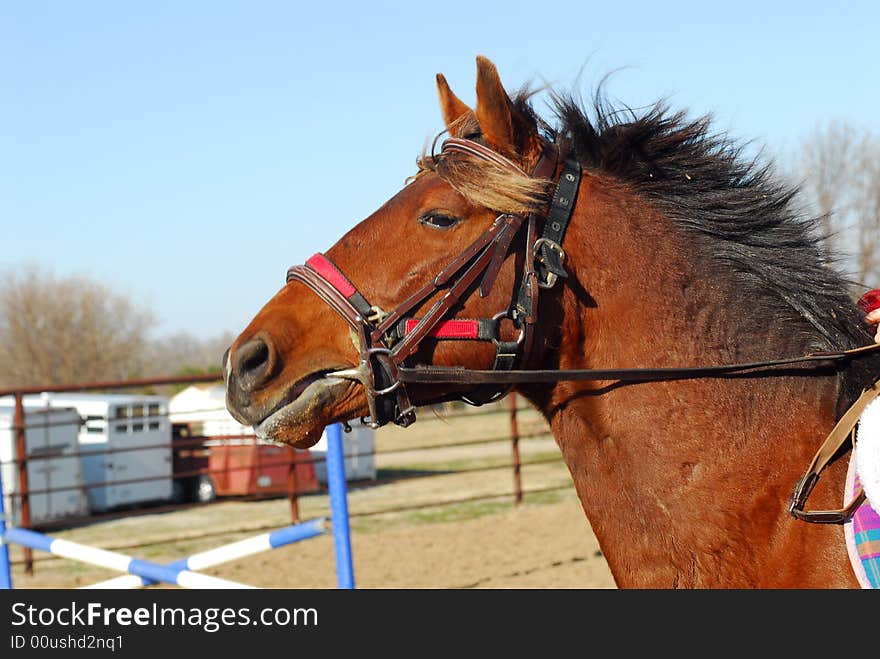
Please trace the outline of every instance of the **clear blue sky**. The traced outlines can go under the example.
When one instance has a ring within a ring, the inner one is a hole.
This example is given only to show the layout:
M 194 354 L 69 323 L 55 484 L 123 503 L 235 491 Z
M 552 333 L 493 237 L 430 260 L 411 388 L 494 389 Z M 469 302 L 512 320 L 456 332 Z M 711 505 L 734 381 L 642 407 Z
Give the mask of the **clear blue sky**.
M 667 96 L 674 107 L 716 115 L 718 128 L 780 154 L 824 121 L 845 120 L 876 130 L 880 121 L 880 3 L 875 2 L 572 2 L 290 2 L 4 0 L 0 5 L 0 269 L 31 262 L 60 274 L 87 274 L 150 304 L 159 318 L 158 334 L 183 330 L 204 337 L 241 329 L 282 283 L 286 268 L 327 247 L 401 187 L 424 143 L 442 128 L 433 75 L 443 71 L 461 99 L 473 103 L 476 54 L 492 58 L 510 89 L 532 80 L 571 87 L 582 69 L 581 86 L 587 93 L 603 74 L 619 69 L 608 89 L 612 96 L 635 107 Z

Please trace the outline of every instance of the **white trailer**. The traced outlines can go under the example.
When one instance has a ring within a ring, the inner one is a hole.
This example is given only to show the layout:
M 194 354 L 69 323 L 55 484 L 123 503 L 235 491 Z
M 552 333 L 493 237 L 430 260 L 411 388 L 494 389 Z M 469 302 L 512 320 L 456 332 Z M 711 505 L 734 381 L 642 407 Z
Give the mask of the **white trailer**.
M 30 526 L 46 525 L 69 518 L 88 516 L 88 501 L 84 489 L 77 437 L 80 429 L 81 417 L 75 409 L 39 409 L 27 408 L 24 417 L 28 489 L 36 493 L 28 495 Z M 21 492 L 17 459 L 17 432 L 15 426 L 15 408 L 6 399 L 0 405 L 0 455 L 5 511 L 13 525 L 21 525 L 22 498 L 12 494 Z
M 45 408 L 74 407 L 85 422 L 78 436 L 83 478 L 87 489 L 90 510 L 94 513 L 121 507 L 170 500 L 172 496 L 171 424 L 168 418 L 168 398 L 161 396 L 126 394 L 60 393 L 45 393 L 38 396 L 24 398 L 27 407 L 41 406 Z
M 168 407 L 172 423 L 188 423 L 196 434 L 208 437 L 245 435 L 249 438 L 237 440 L 227 439 L 224 443 L 231 444 L 252 443 L 253 428 L 241 424 L 231 416 L 226 407 L 225 400 L 225 386 L 221 384 L 205 386 L 191 385 L 169 399 Z M 215 444 L 209 441 L 208 445 Z
M 351 431 L 342 433 L 346 479 L 350 481 L 365 480 L 374 480 L 378 477 L 374 454 L 375 438 L 375 430 L 358 422 L 350 422 Z M 327 453 L 327 433 L 325 428 L 320 439 L 310 450 L 316 460 L 315 465 L 316 478 L 322 483 L 326 483 L 327 479 L 326 459 Z

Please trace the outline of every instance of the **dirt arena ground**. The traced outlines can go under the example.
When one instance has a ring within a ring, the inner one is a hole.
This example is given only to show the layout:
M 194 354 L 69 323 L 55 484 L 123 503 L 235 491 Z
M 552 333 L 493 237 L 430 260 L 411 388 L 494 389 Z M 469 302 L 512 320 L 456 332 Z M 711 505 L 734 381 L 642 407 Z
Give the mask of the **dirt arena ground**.
M 546 436 L 522 441 L 524 490 L 542 490 L 526 496 L 524 503 L 514 507 L 511 492 L 510 442 L 395 453 L 390 451 L 411 446 L 464 443 L 479 437 L 504 436 L 508 430 L 506 413 L 500 412 L 471 418 L 430 418 L 408 430 L 383 429 L 377 433 L 377 464 L 381 476 L 407 475 L 381 484 L 359 483 L 348 492 L 356 587 L 373 589 L 458 588 L 615 588 L 614 582 L 572 488 L 570 479 L 552 439 Z M 234 500 L 165 513 L 140 514 L 111 521 L 52 532 L 54 536 L 120 551 L 143 559 L 165 562 L 290 523 L 287 499 L 255 501 Z M 206 573 L 267 588 L 332 588 L 336 586 L 333 540 L 330 534 L 216 567 Z M 20 566 L 14 567 L 13 578 L 16 588 L 75 588 L 117 575 L 110 571 L 37 553 L 36 574 L 27 577 Z M 328 515 L 328 497 L 318 494 L 301 497 L 300 506 L 302 519 Z M 539 428 L 541 421 L 526 413 L 521 415 L 522 433 Z M 430 503 L 430 507 L 376 514 L 381 511 Z M 486 471 L 469 471 L 476 466 L 499 467 Z M 475 496 L 489 498 L 466 502 L 458 500 Z M 14 556 L 21 558 L 20 548 L 14 547 Z

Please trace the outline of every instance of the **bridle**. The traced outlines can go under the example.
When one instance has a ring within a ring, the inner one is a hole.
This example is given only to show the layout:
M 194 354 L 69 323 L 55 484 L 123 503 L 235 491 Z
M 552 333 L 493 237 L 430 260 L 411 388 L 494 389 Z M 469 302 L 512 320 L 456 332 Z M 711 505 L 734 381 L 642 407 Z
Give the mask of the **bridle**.
M 580 165 L 572 159 L 563 163 L 545 222 L 539 208 L 527 215 L 503 213 L 475 240 L 431 280 L 389 312 L 370 303 L 345 274 L 323 254 L 315 254 L 304 264 L 288 269 L 287 281 L 299 281 L 309 287 L 348 323 L 359 349 L 359 365 L 355 368 L 332 372 L 329 376 L 355 380 L 363 385 L 368 400 L 369 418 L 363 421 L 375 429 L 390 422 L 406 427 L 416 420 L 415 411 L 408 394 L 405 361 L 417 351 L 425 339 L 444 340 L 477 340 L 491 342 L 496 350 L 491 372 L 508 372 L 527 362 L 534 340 L 538 296 L 541 290 L 551 288 L 566 274 L 563 264 L 565 255 L 561 245 L 573 208 L 581 175 Z M 447 318 L 478 282 L 481 298 L 489 294 L 515 238 L 524 226 L 526 231 L 524 267 L 518 290 L 507 309 L 500 310 L 490 318 L 468 319 Z M 451 137 L 442 145 L 441 156 L 457 153 L 482 159 L 520 176 L 552 180 L 556 173 L 558 156 L 555 147 L 546 142 L 539 160 L 530 175 L 508 159 L 478 142 Z M 455 396 L 471 404 L 479 405 L 498 399 L 509 391 L 512 384 L 487 382 L 468 393 Z M 502 339 L 502 324 L 505 320 L 511 322 L 517 334 L 513 340 Z M 413 311 L 441 293 L 420 318 L 413 317 Z M 543 233 L 538 236 L 538 226 L 545 224 Z
M 857 358 L 880 350 L 880 343 L 840 352 L 824 352 L 768 361 L 679 368 L 578 369 L 526 369 L 534 341 L 540 290 L 551 289 L 566 276 L 563 241 L 576 201 L 581 178 L 581 165 L 571 158 L 559 163 L 557 148 L 545 141 L 540 158 L 530 174 L 480 142 L 451 137 L 442 144 L 441 158 L 456 153 L 478 158 L 522 176 L 551 181 L 556 185 L 545 215 L 539 207 L 525 215 L 504 213 L 442 271 L 389 312 L 373 305 L 329 258 L 319 253 L 288 270 L 287 282 L 298 281 L 306 285 L 348 323 L 359 350 L 359 366 L 327 373 L 327 377 L 355 380 L 364 387 L 370 416 L 361 420 L 374 429 L 391 422 L 406 428 L 416 421 L 416 410 L 408 394 L 406 384 L 455 384 L 472 386 L 470 393 L 445 395 L 442 400 L 459 399 L 476 406 L 501 398 L 514 384 L 571 381 L 649 382 L 713 377 L 746 376 L 788 365 L 811 363 L 827 364 Z M 822 523 L 846 522 L 864 498 L 863 492 L 841 511 L 804 511 L 805 503 L 821 472 L 851 434 L 861 409 L 880 393 L 880 384 L 874 383 L 838 423 L 795 488 L 788 511 L 800 520 Z M 447 318 L 479 281 L 479 295 L 487 297 L 517 234 L 525 227 L 523 266 L 519 286 L 508 307 L 488 319 Z M 478 370 L 461 367 L 405 366 L 406 362 L 428 338 L 436 340 L 488 340 L 496 346 L 492 369 Z M 501 324 L 508 320 L 518 332 L 514 340 L 502 340 Z M 412 312 L 445 290 L 419 319 Z

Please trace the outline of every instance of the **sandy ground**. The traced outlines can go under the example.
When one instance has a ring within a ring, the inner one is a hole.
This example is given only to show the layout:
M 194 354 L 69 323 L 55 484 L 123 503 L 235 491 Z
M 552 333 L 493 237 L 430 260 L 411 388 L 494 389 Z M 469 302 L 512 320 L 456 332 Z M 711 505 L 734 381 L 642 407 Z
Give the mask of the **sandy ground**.
M 575 499 L 567 498 L 561 503 L 549 505 L 530 505 L 457 523 L 432 523 L 378 533 L 356 532 L 351 536 L 356 583 L 359 588 L 606 588 L 615 587 L 606 564 Z M 301 543 L 257 558 L 258 568 L 251 574 L 252 564 L 232 565 L 217 573 L 228 578 L 271 587 L 275 584 L 294 584 L 298 587 L 335 587 L 332 538 L 324 537 L 313 543 Z
M 381 529 L 360 529 L 354 524 L 351 538 L 356 586 L 362 588 L 406 589 L 425 588 L 615 588 L 614 583 L 597 543 L 573 494 L 566 493 L 558 503 L 507 505 L 499 512 L 461 521 L 425 523 Z M 269 588 L 335 588 L 336 584 L 333 542 L 332 536 L 326 535 L 220 566 L 205 572 L 224 578 Z M 76 587 L 114 576 L 112 572 L 63 560 L 38 561 L 35 575 L 27 578 L 19 568 L 15 571 L 14 580 L 16 588 Z M 147 552 L 153 560 L 171 560 L 179 555 L 169 548 L 159 553 Z

